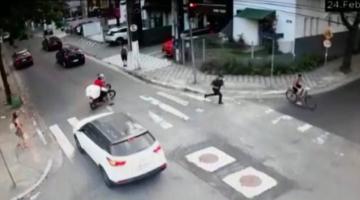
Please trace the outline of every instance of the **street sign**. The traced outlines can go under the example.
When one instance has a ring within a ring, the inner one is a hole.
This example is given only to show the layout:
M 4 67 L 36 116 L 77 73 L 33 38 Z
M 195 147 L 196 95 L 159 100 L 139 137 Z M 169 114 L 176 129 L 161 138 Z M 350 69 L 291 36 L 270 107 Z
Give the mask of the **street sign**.
M 323 44 L 325 48 L 329 48 L 333 45 L 332 44 L 330 40 L 325 40 L 324 39 Z
M 333 35 L 332 31 L 330 27 L 328 27 L 324 32 L 323 34 L 326 40 L 330 40 L 333 36 Z
M 136 24 L 132 24 L 130 27 L 130 31 L 132 32 L 136 32 L 137 30 L 137 25 Z

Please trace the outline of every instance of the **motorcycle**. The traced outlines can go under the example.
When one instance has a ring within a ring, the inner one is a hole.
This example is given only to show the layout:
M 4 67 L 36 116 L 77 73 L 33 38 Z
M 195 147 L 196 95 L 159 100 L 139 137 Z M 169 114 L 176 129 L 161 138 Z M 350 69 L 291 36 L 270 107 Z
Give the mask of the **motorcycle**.
M 110 84 L 107 84 L 105 90 L 96 85 L 89 85 L 86 89 L 86 95 L 89 99 L 90 100 L 89 103 L 90 109 L 93 110 L 105 103 L 112 103 L 112 102 L 116 95 L 116 91 L 114 90 Z M 105 92 L 105 93 L 102 98 L 101 96 L 101 92 Z

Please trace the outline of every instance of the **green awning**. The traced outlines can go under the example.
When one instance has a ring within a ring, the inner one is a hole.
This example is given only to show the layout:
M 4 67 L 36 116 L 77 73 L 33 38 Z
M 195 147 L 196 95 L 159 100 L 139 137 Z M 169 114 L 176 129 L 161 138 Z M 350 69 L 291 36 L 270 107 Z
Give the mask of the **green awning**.
M 237 17 L 240 17 L 253 20 L 261 20 L 271 15 L 275 14 L 275 11 L 273 10 L 265 10 L 259 9 L 247 8 L 241 11 L 242 12 L 237 12 Z

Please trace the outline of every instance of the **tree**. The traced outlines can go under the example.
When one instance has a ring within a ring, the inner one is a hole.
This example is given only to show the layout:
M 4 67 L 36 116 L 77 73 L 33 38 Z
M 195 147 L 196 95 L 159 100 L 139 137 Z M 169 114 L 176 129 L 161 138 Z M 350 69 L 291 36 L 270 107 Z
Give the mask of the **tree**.
M 61 20 L 64 10 L 65 5 L 64 1 L 60 0 L 41 0 L 23 1 L 11 0 L 13 1 L 8 1 L 1 6 L 0 7 L 0 14 L 1 12 L 0 21 L 0 31 L 6 31 L 10 33 L 10 41 L 24 36 L 26 28 L 25 24 L 29 21 L 39 22 L 43 22 L 43 20 L 50 21 L 55 21 L 57 24 Z M 3 61 L 2 54 L 0 54 L 0 72 L 3 84 L 5 90 L 6 100 L 9 105 L 11 102 L 11 91 L 8 83 Z M 0 48 L 2 48 L 1 43 Z M 2 33 L 0 36 L 2 37 Z
M 342 22 L 346 27 L 348 30 L 345 47 L 344 51 L 344 55 L 342 65 L 340 66 L 340 70 L 345 73 L 347 73 L 351 72 L 351 66 L 353 50 L 355 41 L 358 36 L 360 20 L 360 11 L 355 12 L 357 13 L 351 13 L 356 15 L 355 16 L 351 22 L 350 17 L 346 16 L 344 12 L 341 12 L 340 15 Z

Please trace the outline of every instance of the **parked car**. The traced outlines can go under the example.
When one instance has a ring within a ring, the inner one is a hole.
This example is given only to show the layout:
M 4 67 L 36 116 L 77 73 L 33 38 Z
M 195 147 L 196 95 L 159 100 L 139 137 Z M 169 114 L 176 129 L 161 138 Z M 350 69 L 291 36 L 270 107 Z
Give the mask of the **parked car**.
M 50 25 L 49 27 L 45 28 L 43 32 L 44 36 L 51 35 L 53 35 L 53 29 Z
M 162 52 L 168 57 L 174 57 L 175 50 L 174 45 L 174 39 L 172 39 L 165 41 L 162 45 Z
M 20 69 L 31 66 L 34 64 L 32 56 L 30 52 L 26 49 L 22 49 L 22 50 L 16 52 L 12 55 L 14 68 L 16 69 Z
M 51 51 L 58 50 L 62 48 L 62 43 L 60 39 L 60 38 L 53 36 L 54 37 L 46 38 L 42 41 L 42 48 L 47 51 Z
M 8 32 L 3 32 L 2 37 L 3 41 L 5 41 L 9 40 L 10 36 L 10 33 Z
M 139 180 L 148 176 L 157 174 L 165 169 L 167 165 L 165 155 L 159 143 L 151 133 L 128 115 L 124 113 L 104 113 L 89 117 L 82 120 L 74 127 L 74 137 L 78 150 L 82 153 L 86 153 L 97 165 L 103 177 L 105 184 L 109 187 L 119 184 L 123 184 Z
M 105 34 L 105 38 L 104 38 L 107 43 L 114 44 L 114 43 L 119 44 L 125 44 L 128 38 L 127 27 L 125 26 L 121 27 L 114 27 L 108 30 L 109 31 Z
M 81 50 L 79 48 L 68 45 L 60 49 L 56 54 L 56 58 L 57 62 L 65 67 L 69 67 L 77 65 L 81 65 L 85 64 L 85 57 Z

